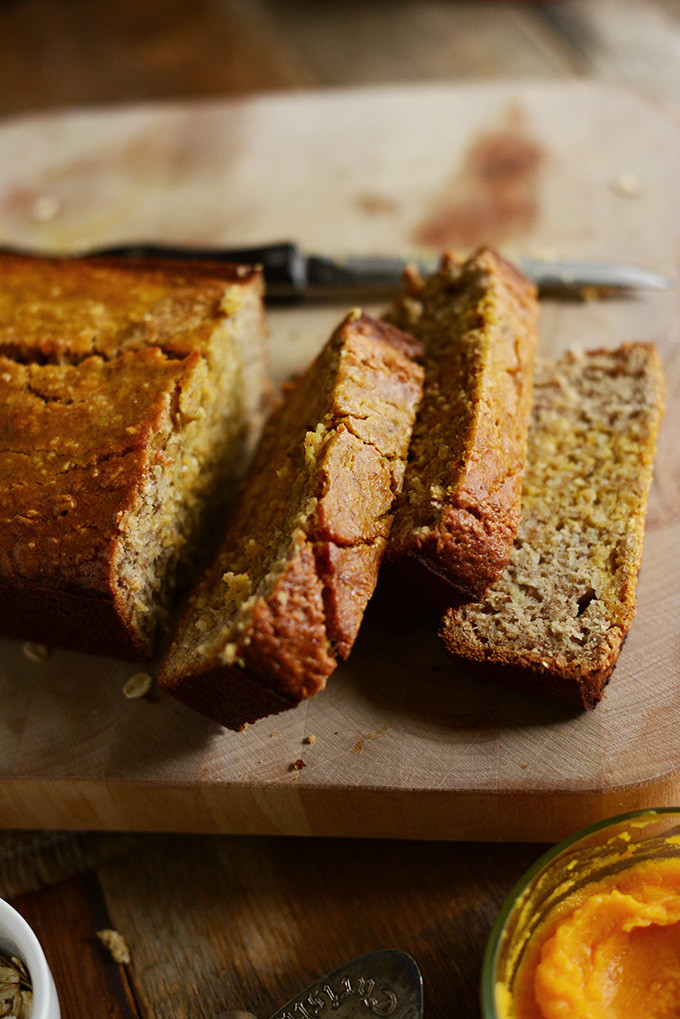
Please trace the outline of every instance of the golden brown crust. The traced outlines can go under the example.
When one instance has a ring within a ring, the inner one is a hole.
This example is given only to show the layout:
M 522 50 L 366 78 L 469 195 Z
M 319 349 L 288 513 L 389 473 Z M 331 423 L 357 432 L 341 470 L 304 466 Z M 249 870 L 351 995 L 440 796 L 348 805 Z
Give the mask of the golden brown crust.
M 458 641 L 444 621 L 440 635 L 453 660 L 463 669 L 476 675 L 485 680 L 497 681 L 524 691 L 564 703 L 580 710 L 592 710 L 600 701 L 610 680 L 620 653 L 625 634 L 615 626 L 603 643 L 598 660 L 574 666 L 552 660 L 550 655 L 542 661 L 537 659 L 521 661 L 512 654 L 499 653 L 495 656 L 486 657 L 477 649 L 471 649 Z
M 261 294 L 261 276 L 251 267 L 180 262 L 118 259 L 75 259 L 41 258 L 0 252 L 0 353 L 20 362 L 75 364 L 94 353 L 108 359 L 125 350 L 157 346 L 171 356 L 182 359 L 195 351 L 205 354 L 210 346 L 214 324 L 224 313 L 223 302 L 230 286 L 240 289 L 256 286 Z
M 312 366 L 286 394 L 286 398 L 268 422 L 217 559 L 190 599 L 159 673 L 159 684 L 175 696 L 233 729 L 273 711 L 292 706 L 321 689 L 340 657 L 346 657 L 354 642 L 366 604 L 374 588 L 391 521 L 391 506 L 403 478 L 403 466 L 422 384 L 422 370 L 412 359 L 413 342 L 395 329 L 365 316 L 350 315 L 339 327 Z M 249 695 L 239 701 L 240 691 L 251 691 L 255 683 L 264 693 L 259 704 L 267 705 L 266 690 L 284 701 L 265 710 Z M 235 691 L 233 699 L 225 698 L 224 690 Z
M 124 659 L 150 661 L 150 653 L 147 643 L 139 633 L 127 624 L 128 614 L 125 600 L 116 589 L 101 595 L 98 591 L 85 588 L 81 591 L 37 584 L 23 584 L 16 580 L 0 583 L 0 610 L 1 632 L 9 636 L 51 647 L 67 648 L 76 651 Z
M 257 599 L 251 611 L 248 639 L 238 643 L 246 673 L 267 681 L 261 684 L 295 703 L 315 694 L 325 686 L 327 676 L 335 669 L 336 661 L 327 633 L 323 582 L 318 573 L 314 546 L 309 539 L 300 534 L 294 541 L 292 553 L 283 571 L 273 584 L 267 597 Z
M 627 344 L 616 350 L 569 354 L 554 365 L 537 364 L 534 407 L 524 483 L 523 519 L 506 569 L 481 602 L 447 611 L 440 634 L 450 653 L 468 668 L 581 708 L 593 708 L 601 698 L 635 614 L 637 576 L 641 559 L 645 515 L 658 428 L 663 410 L 663 382 L 658 356 L 650 344 Z
M 374 589 L 378 572 L 385 550 L 385 542 L 381 540 L 368 544 L 344 546 L 328 541 L 317 547 L 316 564 L 319 575 L 323 583 L 326 624 L 329 638 L 339 657 L 347 660 L 363 618 L 364 607 L 370 599 Z
M 119 656 L 148 658 L 179 573 L 183 545 L 196 540 L 219 475 L 219 488 L 244 454 L 264 377 L 260 344 L 261 281 L 249 271 L 226 267 L 220 280 L 217 267 L 133 264 L 115 260 L 88 262 L 0 254 L 0 630 L 13 636 Z M 233 392 L 248 390 L 254 397 L 225 411 L 219 405 L 227 392 L 212 385 L 223 364 L 233 373 Z M 241 340 L 230 323 L 247 319 L 249 324 Z M 165 518 L 167 533 L 153 527 Z
M 227 728 L 237 731 L 242 730 L 249 722 L 293 708 L 296 703 L 278 694 L 273 690 L 264 686 L 243 669 L 229 669 L 219 662 L 212 667 L 198 668 L 182 677 L 175 688 L 175 680 L 166 679 L 165 688 L 171 694 L 206 717 L 215 720 Z
M 509 555 L 520 518 L 521 486 L 531 401 L 532 368 L 536 342 L 538 307 L 534 286 L 492 250 L 482 249 L 464 264 L 445 256 L 439 271 L 426 281 L 412 277 L 395 313 L 397 324 L 410 329 L 425 343 L 425 383 L 423 399 L 415 429 L 404 488 L 397 509 L 388 555 L 394 563 L 409 557 L 449 583 L 459 596 L 476 599 L 499 575 Z
M 110 547 L 118 536 L 118 522 L 128 509 L 141 474 L 154 466 L 149 446 L 165 408 L 173 399 L 185 373 L 193 369 L 197 355 L 186 361 L 169 361 L 156 349 L 129 352 L 112 362 L 93 356 L 75 366 L 21 365 L 0 357 L 0 532 L 0 576 L 6 580 L 14 574 L 25 581 L 85 585 L 96 590 L 100 585 L 94 563 L 100 559 L 97 549 L 100 541 Z M 108 589 L 108 570 L 104 567 L 103 584 Z

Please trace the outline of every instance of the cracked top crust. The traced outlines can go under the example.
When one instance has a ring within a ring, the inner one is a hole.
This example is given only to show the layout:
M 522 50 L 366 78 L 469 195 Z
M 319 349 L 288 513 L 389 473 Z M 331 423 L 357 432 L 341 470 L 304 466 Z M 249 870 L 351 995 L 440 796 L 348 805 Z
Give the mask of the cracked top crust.
M 171 356 L 181 358 L 195 351 L 208 354 L 211 348 L 214 321 L 230 311 L 229 303 L 238 299 L 238 291 L 258 280 L 258 272 L 247 267 L 178 262 L 162 264 L 149 260 L 101 259 L 53 259 L 0 253 L 0 353 L 22 362 L 75 363 L 95 353 L 107 359 L 129 349 L 158 346 Z
M 202 557 L 212 515 L 220 512 L 260 430 L 267 390 L 261 275 L 251 268 L 141 261 L 56 259 L 0 254 L 0 630 L 14 637 L 110 655 L 151 660 L 178 591 Z
M 104 553 L 123 531 L 140 480 L 164 454 L 160 443 L 155 455 L 147 455 L 164 418 L 168 416 L 180 386 L 196 366 L 197 354 L 184 361 L 168 360 L 159 349 L 129 351 L 111 362 L 93 356 L 76 365 L 24 365 L 0 357 L 0 532 L 0 577 L 6 581 L 13 576 L 25 582 L 56 583 L 65 590 L 75 588 L 106 592 L 113 581 L 111 556 Z
M 192 596 L 161 667 L 158 683 L 176 696 L 232 729 L 298 702 L 322 689 L 338 658 L 349 655 L 368 600 L 373 591 L 392 520 L 392 504 L 401 487 L 409 441 L 422 386 L 422 370 L 411 356 L 421 349 L 412 338 L 365 315 L 353 313 L 341 324 L 310 368 L 289 391 L 269 421 L 244 484 L 223 545 L 213 565 Z

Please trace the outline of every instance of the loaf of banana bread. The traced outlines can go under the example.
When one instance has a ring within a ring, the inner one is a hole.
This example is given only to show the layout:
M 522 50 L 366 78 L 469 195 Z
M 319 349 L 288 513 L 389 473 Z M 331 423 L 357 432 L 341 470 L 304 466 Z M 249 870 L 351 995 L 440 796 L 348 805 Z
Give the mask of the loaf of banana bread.
M 652 345 L 630 344 L 616 350 L 569 354 L 555 364 L 536 364 L 534 403 L 524 484 L 522 520 L 509 562 L 499 580 L 487 590 L 483 601 L 447 611 L 440 634 L 447 649 L 464 665 L 520 687 L 583 708 L 593 708 L 601 698 L 635 613 L 637 576 L 642 553 L 644 523 L 658 428 L 663 410 L 663 381 L 658 357 Z
M 103 654 L 150 660 L 183 574 L 191 571 L 213 512 L 220 506 L 259 433 L 267 390 L 261 278 L 257 271 L 240 267 L 46 259 L 4 254 L 0 255 L 0 631 L 6 635 Z
M 403 491 L 397 505 L 388 553 L 389 561 L 411 569 L 417 564 L 447 581 L 453 595 L 463 600 L 476 599 L 499 575 L 509 556 L 520 519 L 521 488 L 531 403 L 532 370 L 537 336 L 538 305 L 534 286 L 492 250 L 484 248 L 464 262 L 445 256 L 439 270 L 425 281 L 414 275 L 389 319 L 424 342 L 425 383 L 420 411 L 415 425 Z
M 392 503 L 401 488 L 408 446 L 422 385 L 422 368 L 412 359 L 421 351 L 418 343 L 395 328 L 354 312 L 341 324 L 303 376 L 293 385 L 267 424 L 215 562 L 191 595 L 157 677 L 159 686 L 211 718 L 232 729 L 293 706 L 322 689 L 339 659 L 348 656 L 376 581 L 392 520 Z

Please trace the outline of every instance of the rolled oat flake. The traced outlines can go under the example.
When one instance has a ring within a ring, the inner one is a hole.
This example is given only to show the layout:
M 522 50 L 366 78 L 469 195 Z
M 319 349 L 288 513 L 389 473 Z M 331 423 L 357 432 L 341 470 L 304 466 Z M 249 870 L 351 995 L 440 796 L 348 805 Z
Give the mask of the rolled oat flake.
M 33 1001 L 31 980 L 27 969 L 22 960 L 16 957 L 8 957 L 0 956 L 0 1016 L 4 1019 L 30 1019 Z

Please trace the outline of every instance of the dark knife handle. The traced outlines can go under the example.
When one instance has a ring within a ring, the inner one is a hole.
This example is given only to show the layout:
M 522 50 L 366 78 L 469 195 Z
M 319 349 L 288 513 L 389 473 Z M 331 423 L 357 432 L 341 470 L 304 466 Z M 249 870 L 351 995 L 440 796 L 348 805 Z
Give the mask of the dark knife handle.
M 282 300 L 299 298 L 304 294 L 307 284 L 307 260 L 296 245 L 290 242 L 282 242 L 267 245 L 239 248 L 196 248 L 150 243 L 129 243 L 98 248 L 87 253 L 87 257 L 115 257 L 149 259 L 197 260 L 261 266 L 264 273 L 267 299 Z

